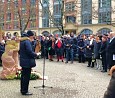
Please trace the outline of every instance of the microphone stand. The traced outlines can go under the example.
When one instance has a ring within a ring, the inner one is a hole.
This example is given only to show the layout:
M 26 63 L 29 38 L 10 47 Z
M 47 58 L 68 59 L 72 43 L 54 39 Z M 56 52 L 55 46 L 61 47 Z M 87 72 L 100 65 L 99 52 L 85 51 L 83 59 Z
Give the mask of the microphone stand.
M 44 51 L 43 64 L 43 79 L 42 84 L 43 82 L 42 86 L 34 87 L 35 88 L 42 88 L 43 90 L 43 94 L 45 94 L 44 88 L 52 88 L 54 87 L 50 87 L 45 85 L 45 81 L 43 80 L 45 80 L 44 75 L 45 77 L 45 56 L 46 52 L 45 51 L 46 49 L 44 44 Z

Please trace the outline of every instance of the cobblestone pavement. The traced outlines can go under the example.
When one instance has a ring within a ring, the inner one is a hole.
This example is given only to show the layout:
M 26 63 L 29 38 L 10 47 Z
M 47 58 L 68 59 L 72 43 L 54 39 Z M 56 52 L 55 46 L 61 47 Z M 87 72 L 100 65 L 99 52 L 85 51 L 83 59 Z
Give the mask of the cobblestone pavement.
M 31 80 L 29 90 L 34 93 L 32 96 L 22 96 L 20 93 L 20 81 L 18 80 L 0 80 L 0 98 L 39 98 L 102 98 L 105 91 L 107 87 L 110 80 L 110 76 L 107 75 L 107 73 L 102 73 L 98 70 L 93 69 L 95 68 L 90 68 L 86 67 L 87 65 L 87 63 L 83 64 L 84 63 L 79 63 L 76 61 L 75 60 L 73 64 L 70 64 L 70 62 L 67 64 L 64 63 L 60 61 L 61 62 L 56 62 L 56 60 L 52 62 L 51 62 L 48 60 L 47 59 L 45 63 L 46 69 L 45 76 L 48 76 L 48 78 L 49 79 L 45 80 L 45 86 L 51 86 L 54 88 L 49 88 L 45 87 L 43 92 L 43 90 L 42 87 L 38 88 L 33 88 L 36 87 L 42 86 L 42 80 Z M 36 60 L 37 64 L 37 67 L 34 68 L 34 70 L 38 71 L 41 73 L 42 73 L 43 63 L 43 59 L 38 59 Z M 2 68 L 3 67 L 0 67 L 0 71 Z M 44 93 L 46 94 L 43 94 Z

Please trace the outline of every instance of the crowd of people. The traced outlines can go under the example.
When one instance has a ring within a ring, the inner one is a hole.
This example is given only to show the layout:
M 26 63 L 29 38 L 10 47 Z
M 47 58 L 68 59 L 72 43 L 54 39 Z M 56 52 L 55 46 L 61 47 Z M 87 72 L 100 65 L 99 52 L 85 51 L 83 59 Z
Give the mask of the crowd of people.
M 77 58 L 79 63 L 86 63 L 84 62 L 88 61 L 88 63 L 87 67 L 96 67 L 96 69 L 100 69 L 103 72 L 107 72 L 108 68 L 109 69 L 115 64 L 115 60 L 113 60 L 113 57 L 115 53 L 114 51 L 115 45 L 115 41 L 114 36 L 115 38 L 115 33 L 113 32 L 109 32 L 111 33 L 100 35 L 88 35 L 90 36 L 85 35 L 81 35 L 75 36 L 73 33 L 61 36 L 61 37 L 58 35 L 52 35 L 52 34 L 48 36 L 41 35 L 37 36 L 34 36 L 34 40 L 32 41 L 32 45 L 33 51 L 37 52 L 35 53 L 41 52 L 41 55 L 42 59 L 45 55 L 45 58 L 51 60 L 49 61 L 53 61 L 54 54 L 55 56 L 56 54 L 57 62 L 61 61 L 64 62 L 64 57 L 65 59 L 65 63 L 68 63 L 70 60 L 70 63 L 74 63 L 72 62 Z M 5 43 L 7 40 L 11 40 L 15 38 L 16 36 L 14 35 L 13 37 L 9 36 L 3 37 L 6 38 L 2 40 L 0 44 L 0 57 L 1 57 L 5 50 Z M 0 61 L 2 62 L 1 59 Z
M 43 36 L 43 35 L 39 37 L 39 41 L 41 45 L 41 56 L 44 57 L 45 55 L 45 58 L 51 60 L 49 61 L 53 61 L 53 56 L 56 55 L 57 57 L 57 62 L 61 61 L 64 62 L 64 57 L 65 59 L 65 63 L 68 63 L 70 60 L 70 63 L 74 63 L 72 62 L 75 61 L 76 58 L 78 58 L 78 62 L 81 63 L 86 63 L 84 62 L 88 61 L 88 63 L 87 67 L 92 67 L 90 68 L 97 67 L 95 68 L 101 70 L 101 72 L 109 72 L 108 69 L 110 70 L 113 65 L 115 65 L 115 61 L 113 57 L 115 53 L 114 49 L 115 47 L 115 33 L 113 32 L 109 32 L 111 33 L 100 35 L 88 35 L 90 36 L 82 35 L 78 35 L 76 38 L 73 33 L 66 35 L 65 35 L 61 37 L 57 35 L 55 35 Z M 34 43 L 34 47 L 35 49 L 35 45 Z M 36 42 L 35 40 L 34 42 Z
M 83 63 L 88 62 L 87 67 L 89 67 L 94 68 L 94 67 L 102 72 L 108 72 L 109 75 L 110 73 L 110 71 L 109 71 L 115 64 L 115 32 L 111 32 L 107 34 L 97 35 L 99 34 L 95 35 L 91 34 L 92 35 L 86 35 L 82 34 L 82 35 L 75 36 L 74 33 L 69 34 L 61 36 L 57 35 L 57 34 L 55 35 L 51 34 L 47 36 L 42 35 L 36 36 L 32 34 L 35 34 L 31 31 L 28 31 L 27 33 L 23 33 L 22 37 L 27 36 L 27 34 L 28 32 L 29 38 L 30 39 L 32 35 L 32 39 L 29 42 L 27 38 L 26 40 L 28 41 L 23 42 L 20 43 L 21 47 L 20 45 L 19 53 L 21 53 L 22 52 L 20 60 L 24 61 L 23 60 L 24 50 L 26 51 L 25 47 L 31 47 L 31 49 L 28 48 L 27 50 L 28 50 L 27 52 L 32 53 L 33 57 L 34 57 L 38 58 L 36 53 L 41 53 L 41 58 L 45 58 L 50 60 L 48 61 L 53 61 L 54 55 L 56 55 L 57 62 L 62 61 L 60 62 L 69 63 L 70 60 L 70 62 L 71 64 L 76 61 L 75 59 L 77 58 L 79 63 Z M 16 34 L 12 37 L 8 35 L 4 36 L 0 44 L 0 61 L 2 66 L 2 60 L 1 58 L 3 54 L 5 51 L 6 44 L 8 40 L 15 40 L 17 36 Z M 23 62 L 19 64 L 24 65 L 23 69 L 23 73 L 27 71 L 25 65 L 28 65 Z M 31 71 L 31 67 L 29 67 L 29 74 Z M 28 77 L 28 82 L 29 80 L 29 75 Z M 27 45 L 24 44 L 29 44 L 29 46 Z M 25 55 L 29 56 L 26 54 L 25 54 Z M 23 78 L 22 81 L 23 83 Z M 35 64 L 35 61 L 34 62 Z

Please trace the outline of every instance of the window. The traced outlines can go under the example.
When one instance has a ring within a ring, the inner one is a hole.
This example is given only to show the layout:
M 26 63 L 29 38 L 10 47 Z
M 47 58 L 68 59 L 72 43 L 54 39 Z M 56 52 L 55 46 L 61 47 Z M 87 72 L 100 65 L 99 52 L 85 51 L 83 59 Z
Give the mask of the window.
M 14 23 L 14 29 L 18 29 L 19 25 L 18 27 L 18 21 L 17 21 L 15 22 Z
M 74 23 L 76 22 L 76 17 L 72 16 L 66 16 L 66 22 L 69 23 L 69 22 Z
M 7 13 L 7 20 L 10 21 L 11 19 L 11 13 L 9 13 L 11 12 Z
M 31 15 L 31 19 L 36 19 L 36 14 L 35 13 Z
M 42 27 L 49 27 L 49 18 L 42 18 Z
M 61 4 L 55 4 L 54 6 L 53 13 L 54 11 L 54 15 L 61 15 Z
M 18 13 L 14 13 L 14 20 L 17 20 L 18 16 L 19 16 Z
M 98 10 L 99 12 L 98 17 L 99 15 L 98 22 L 100 23 L 104 23 L 111 22 L 111 0 L 99 0 L 99 10 Z
M 1 14 L 0 18 L 0 22 L 4 22 L 4 14 Z
M 18 1 L 16 0 L 14 2 L 14 7 L 17 8 L 18 6 Z
M 36 27 L 36 20 L 35 19 L 31 21 L 30 24 L 30 28 L 32 28 Z
M 26 8 L 22 8 L 22 14 L 23 16 L 26 12 Z
M 46 7 L 42 9 L 42 16 L 45 17 L 49 16 L 48 10 L 47 9 L 49 8 Z
M 36 0 L 31 0 L 31 5 L 35 5 L 36 4 Z
M 103 28 L 99 30 L 98 33 L 99 34 L 107 34 L 111 32 L 112 32 L 112 30 L 107 28 Z
M 43 5 L 44 4 L 48 4 L 49 0 L 42 0 Z
M 4 29 L 4 23 L 0 23 L 1 30 L 2 29 Z
M 62 24 L 61 19 L 60 17 L 54 17 L 54 26 L 61 26 L 61 22 Z
M 81 35 L 84 34 L 88 36 L 91 34 L 93 34 L 93 30 L 92 32 L 90 29 L 86 29 L 82 30 L 82 32 L 80 33 Z
M 10 2 L 10 0 L 7 0 L 7 2 Z
M 92 24 L 92 0 L 81 0 L 81 14 L 82 22 L 81 20 L 82 24 Z
M 6 29 L 11 29 L 11 24 L 12 23 L 8 22 L 6 24 Z
M 26 0 L 22 0 L 22 4 L 26 4 Z
M 75 3 L 74 2 L 70 2 L 65 4 L 65 8 L 66 12 L 73 11 L 75 10 Z

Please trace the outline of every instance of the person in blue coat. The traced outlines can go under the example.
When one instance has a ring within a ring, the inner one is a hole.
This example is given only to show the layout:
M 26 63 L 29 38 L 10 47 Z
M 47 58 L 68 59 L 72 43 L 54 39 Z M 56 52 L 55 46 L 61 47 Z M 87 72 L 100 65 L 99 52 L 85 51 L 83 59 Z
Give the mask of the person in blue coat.
M 77 47 L 78 47 L 78 53 L 79 63 L 83 62 L 84 63 L 85 62 L 84 49 L 85 44 L 83 40 L 84 39 L 79 39 Z
M 19 50 L 20 58 L 20 66 L 22 67 L 21 76 L 21 90 L 20 90 L 22 95 L 32 95 L 32 93 L 28 92 L 29 83 L 31 71 L 31 68 L 36 66 L 35 57 L 36 59 L 37 55 L 32 49 L 32 42 L 34 34 L 32 31 L 28 31 L 25 35 L 27 39 L 24 40 L 20 42 L 20 52 Z
M 3 40 L 0 44 L 0 66 L 2 66 L 2 62 L 1 58 L 3 53 L 4 53 L 5 49 L 5 42 Z
M 68 35 L 66 41 L 65 42 L 66 54 L 66 62 L 64 63 L 68 63 L 69 59 L 69 57 L 70 57 L 71 63 L 72 64 L 74 59 L 73 54 L 74 56 L 74 50 L 73 49 L 74 45 L 74 41 L 73 40 L 70 36 L 71 35 Z M 69 55 L 70 55 L 70 56 L 69 56 Z

